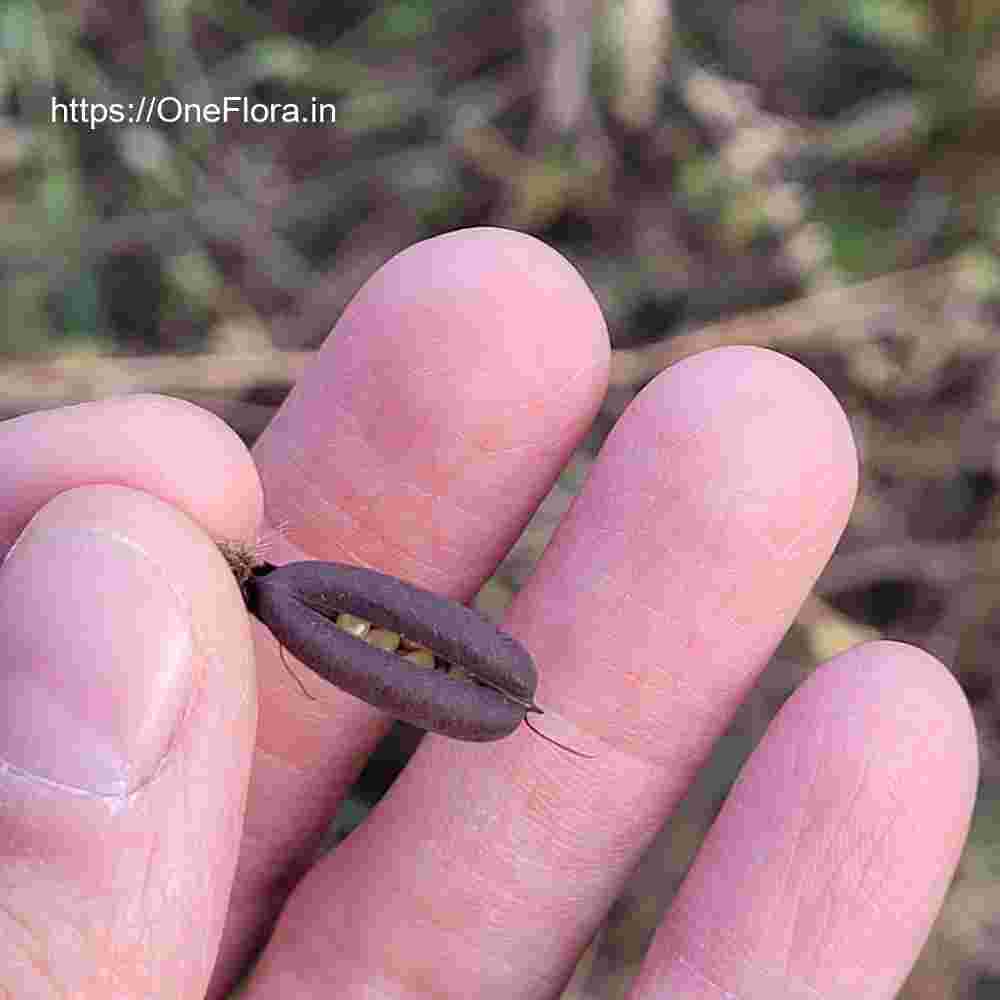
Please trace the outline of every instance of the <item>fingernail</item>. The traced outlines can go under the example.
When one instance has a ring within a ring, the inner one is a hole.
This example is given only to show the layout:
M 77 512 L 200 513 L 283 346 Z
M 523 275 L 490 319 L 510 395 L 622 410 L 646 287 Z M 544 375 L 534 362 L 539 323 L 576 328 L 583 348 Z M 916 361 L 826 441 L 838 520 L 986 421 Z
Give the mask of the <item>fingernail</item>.
M 0 666 L 0 763 L 26 774 L 100 795 L 121 796 L 135 789 L 154 773 L 169 747 L 190 691 L 193 639 L 190 615 L 159 564 L 134 543 L 106 531 L 78 529 L 32 531 L 30 527 L 0 568 L 0 628 L 5 656 Z

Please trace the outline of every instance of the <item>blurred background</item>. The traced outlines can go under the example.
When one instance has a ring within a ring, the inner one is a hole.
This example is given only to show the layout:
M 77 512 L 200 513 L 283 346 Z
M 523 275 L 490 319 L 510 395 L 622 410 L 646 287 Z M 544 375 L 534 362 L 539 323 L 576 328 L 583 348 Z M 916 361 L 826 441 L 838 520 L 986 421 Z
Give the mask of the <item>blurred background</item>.
M 502 5 L 466 0 L 156 2 L 1 0 L 0 13 L 0 416 L 145 389 L 184 397 L 217 412 L 251 444 L 354 292 L 388 257 L 417 240 L 463 226 L 493 224 L 530 232 L 556 247 L 580 269 L 605 310 L 615 347 L 611 388 L 591 434 L 478 602 L 497 616 L 533 566 L 615 420 L 645 383 L 680 357 L 717 345 L 755 342 L 792 355 L 826 380 L 850 416 L 862 457 L 862 490 L 846 536 L 796 623 L 698 783 L 648 853 L 581 962 L 567 998 L 622 998 L 656 926 L 737 771 L 781 703 L 820 661 L 877 635 L 918 643 L 951 665 L 974 707 L 980 732 L 983 776 L 972 835 L 937 927 L 901 995 L 909 1000 L 1000 997 L 1000 709 L 994 675 L 1000 649 L 1000 338 L 1000 0 L 538 0 Z M 230 96 L 300 108 L 333 105 L 336 122 L 313 126 L 182 120 L 170 104 L 140 123 L 89 121 L 79 99 L 125 107 L 156 95 L 202 105 Z M 365 772 L 330 833 L 331 845 L 361 820 L 415 746 L 415 732 L 397 726 Z

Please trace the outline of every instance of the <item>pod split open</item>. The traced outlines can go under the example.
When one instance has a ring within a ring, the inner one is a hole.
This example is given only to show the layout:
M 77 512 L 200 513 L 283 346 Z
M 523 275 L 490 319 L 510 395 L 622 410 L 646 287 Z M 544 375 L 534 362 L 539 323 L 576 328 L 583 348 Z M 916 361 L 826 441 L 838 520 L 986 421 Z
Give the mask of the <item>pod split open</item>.
M 470 608 L 398 579 L 369 569 L 331 562 L 307 561 L 276 567 L 267 563 L 255 567 L 242 585 L 247 607 L 300 662 L 347 692 L 413 725 L 457 739 L 485 742 L 512 734 L 529 712 L 541 712 L 534 700 L 538 677 L 532 658 L 523 645 Z M 346 612 L 422 645 L 443 661 L 442 669 L 428 668 L 368 643 L 337 626 L 337 617 Z

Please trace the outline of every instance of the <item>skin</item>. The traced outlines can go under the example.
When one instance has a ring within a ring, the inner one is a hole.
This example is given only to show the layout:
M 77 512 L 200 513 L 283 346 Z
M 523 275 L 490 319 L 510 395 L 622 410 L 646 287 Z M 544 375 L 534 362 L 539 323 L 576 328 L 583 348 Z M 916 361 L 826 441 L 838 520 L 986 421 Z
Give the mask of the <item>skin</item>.
M 281 664 L 273 638 L 249 618 L 212 538 L 254 536 L 260 524 L 292 523 L 266 555 L 274 563 L 310 557 L 367 564 L 457 599 L 468 599 L 495 567 L 588 427 L 604 391 L 609 354 L 606 330 L 589 290 L 558 254 L 524 235 L 480 228 L 415 245 L 379 270 L 349 306 L 317 361 L 250 457 L 227 428 L 197 407 L 160 397 L 119 398 L 25 417 L 0 426 L 0 539 L 9 546 L 39 512 L 0 574 L 0 615 L 12 686 L 58 668 L 58 690 L 83 698 L 94 731 L 119 734 L 100 768 L 65 739 L 31 742 L 53 725 L 29 700 L 0 727 L 0 758 L 108 785 L 119 756 L 133 764 L 128 794 L 83 795 L 12 769 L 0 772 L 0 988 L 17 997 L 222 997 L 255 946 L 267 945 L 245 997 L 555 997 L 648 842 L 668 816 L 790 622 L 841 534 L 856 492 L 856 455 L 845 416 L 824 386 L 800 365 L 772 352 L 732 347 L 674 365 L 644 389 L 614 430 L 585 487 L 504 623 L 536 657 L 548 733 L 598 758 L 581 761 L 522 730 L 494 744 L 475 745 L 429 736 L 381 806 L 339 850 L 312 864 L 314 842 L 389 722 L 370 707 L 311 677 L 315 701 L 304 698 Z M 859 646 L 818 669 L 782 709 L 736 785 L 650 949 L 631 999 L 879 998 L 894 996 L 928 932 L 964 842 L 977 778 L 976 739 L 966 701 L 947 670 L 927 654 L 894 642 Z

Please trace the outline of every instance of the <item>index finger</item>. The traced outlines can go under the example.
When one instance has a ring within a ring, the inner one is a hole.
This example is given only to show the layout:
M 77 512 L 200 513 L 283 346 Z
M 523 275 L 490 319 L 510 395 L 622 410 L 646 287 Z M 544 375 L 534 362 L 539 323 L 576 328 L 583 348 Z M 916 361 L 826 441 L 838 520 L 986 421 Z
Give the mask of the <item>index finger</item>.
M 300 381 L 254 450 L 264 490 L 266 522 L 282 530 L 266 554 L 270 562 L 322 558 L 369 566 L 461 601 L 472 596 L 511 546 L 593 420 L 605 392 L 610 353 L 606 329 L 598 305 L 577 272 L 562 257 L 537 239 L 511 231 L 487 228 L 460 231 L 415 245 L 382 267 L 353 299 L 311 368 Z M 247 809 L 247 824 L 227 948 L 231 960 L 281 903 L 297 859 L 309 857 L 336 804 L 391 721 L 363 703 L 310 676 L 304 679 L 318 699 L 308 701 L 288 677 L 275 641 L 261 626 L 257 631 L 260 718 L 257 753 Z

